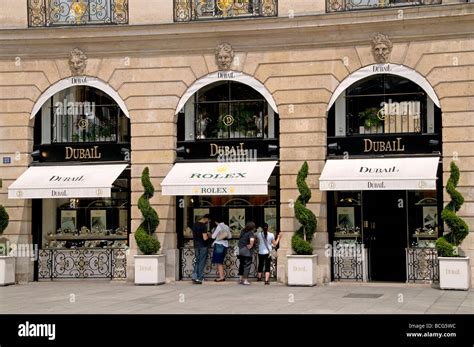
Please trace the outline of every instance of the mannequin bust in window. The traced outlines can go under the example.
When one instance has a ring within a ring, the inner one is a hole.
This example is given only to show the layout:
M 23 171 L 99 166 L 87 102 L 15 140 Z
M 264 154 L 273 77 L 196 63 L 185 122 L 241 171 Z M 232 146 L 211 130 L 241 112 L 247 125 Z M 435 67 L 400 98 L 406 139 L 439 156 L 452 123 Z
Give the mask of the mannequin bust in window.
M 206 137 L 205 135 L 206 129 L 210 121 L 210 117 L 207 117 L 207 113 L 200 113 L 196 120 L 196 134 L 197 132 L 196 138 L 199 139 L 205 139 Z

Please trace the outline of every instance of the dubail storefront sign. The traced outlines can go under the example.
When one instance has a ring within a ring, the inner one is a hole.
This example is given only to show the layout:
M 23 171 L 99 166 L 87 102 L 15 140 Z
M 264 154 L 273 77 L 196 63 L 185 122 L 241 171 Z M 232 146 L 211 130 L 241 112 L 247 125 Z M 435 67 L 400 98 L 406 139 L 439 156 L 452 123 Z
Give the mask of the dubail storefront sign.
M 215 143 L 209 144 L 210 148 L 210 158 L 216 157 L 218 162 L 230 162 L 253 161 L 257 161 L 257 149 L 245 149 L 245 143 L 241 143 L 237 146 L 219 145 Z
M 436 190 L 436 185 L 439 162 L 439 157 L 435 157 L 364 159 L 344 159 L 328 160 L 320 177 L 320 189 L 323 191 L 338 191 L 391 190 Z
M 113 183 L 127 166 L 127 164 L 112 164 L 110 165 L 81 165 L 59 166 L 34 166 L 27 169 L 8 189 L 8 197 L 11 199 L 31 199 L 54 198 L 97 198 L 110 197 Z
M 102 158 L 102 154 L 99 151 L 99 146 L 95 146 L 88 148 L 77 148 L 66 146 L 65 149 L 65 154 L 64 159 L 67 160 L 97 160 Z

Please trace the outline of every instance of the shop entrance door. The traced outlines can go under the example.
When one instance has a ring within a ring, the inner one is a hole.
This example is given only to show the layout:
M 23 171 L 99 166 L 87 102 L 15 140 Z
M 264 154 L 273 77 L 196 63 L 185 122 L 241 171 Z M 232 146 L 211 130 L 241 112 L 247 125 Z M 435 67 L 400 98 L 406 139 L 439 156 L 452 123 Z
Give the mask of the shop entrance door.
M 405 249 L 407 245 L 407 234 L 406 191 L 363 191 L 363 219 L 365 239 L 369 252 L 369 279 L 375 281 L 391 281 L 404 282 L 406 279 L 406 262 Z

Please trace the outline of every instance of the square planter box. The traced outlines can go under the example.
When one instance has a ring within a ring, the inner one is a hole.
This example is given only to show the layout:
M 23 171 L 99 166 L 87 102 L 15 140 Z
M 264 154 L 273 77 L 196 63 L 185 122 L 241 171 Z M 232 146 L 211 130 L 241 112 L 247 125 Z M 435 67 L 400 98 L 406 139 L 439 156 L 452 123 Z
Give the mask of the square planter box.
M 287 255 L 288 267 L 288 286 L 312 286 L 316 285 L 317 279 L 317 255 Z
M 135 284 L 152 285 L 162 284 L 165 283 L 165 255 L 134 255 L 135 265 Z
M 470 266 L 469 257 L 439 257 L 440 287 L 442 289 L 448 289 L 469 290 L 470 286 L 471 277 L 470 272 Z
M 9 256 L 0 256 L 0 286 L 3 286 L 11 284 L 15 284 L 15 257 Z

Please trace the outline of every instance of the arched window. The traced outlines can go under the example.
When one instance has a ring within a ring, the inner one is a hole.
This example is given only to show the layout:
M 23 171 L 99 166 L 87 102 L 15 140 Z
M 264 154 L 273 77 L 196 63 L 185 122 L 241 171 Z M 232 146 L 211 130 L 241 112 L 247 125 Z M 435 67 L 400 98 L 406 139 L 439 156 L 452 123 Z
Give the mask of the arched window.
M 43 106 L 35 120 L 35 145 L 60 144 L 101 143 L 130 143 L 130 130 L 129 120 L 114 100 L 101 90 L 87 86 L 74 86 L 59 92 L 49 99 Z
M 241 83 L 230 81 L 220 81 L 201 88 L 185 105 L 185 117 L 179 117 L 179 139 L 188 141 L 210 139 L 275 139 L 277 132 L 276 115 L 263 96 L 251 87 Z
M 440 111 L 420 86 L 409 80 L 398 76 L 387 74 L 379 74 L 359 81 L 348 88 L 336 101 L 329 114 L 328 136 L 343 136 L 401 134 L 433 134 L 438 133 L 440 126 Z

